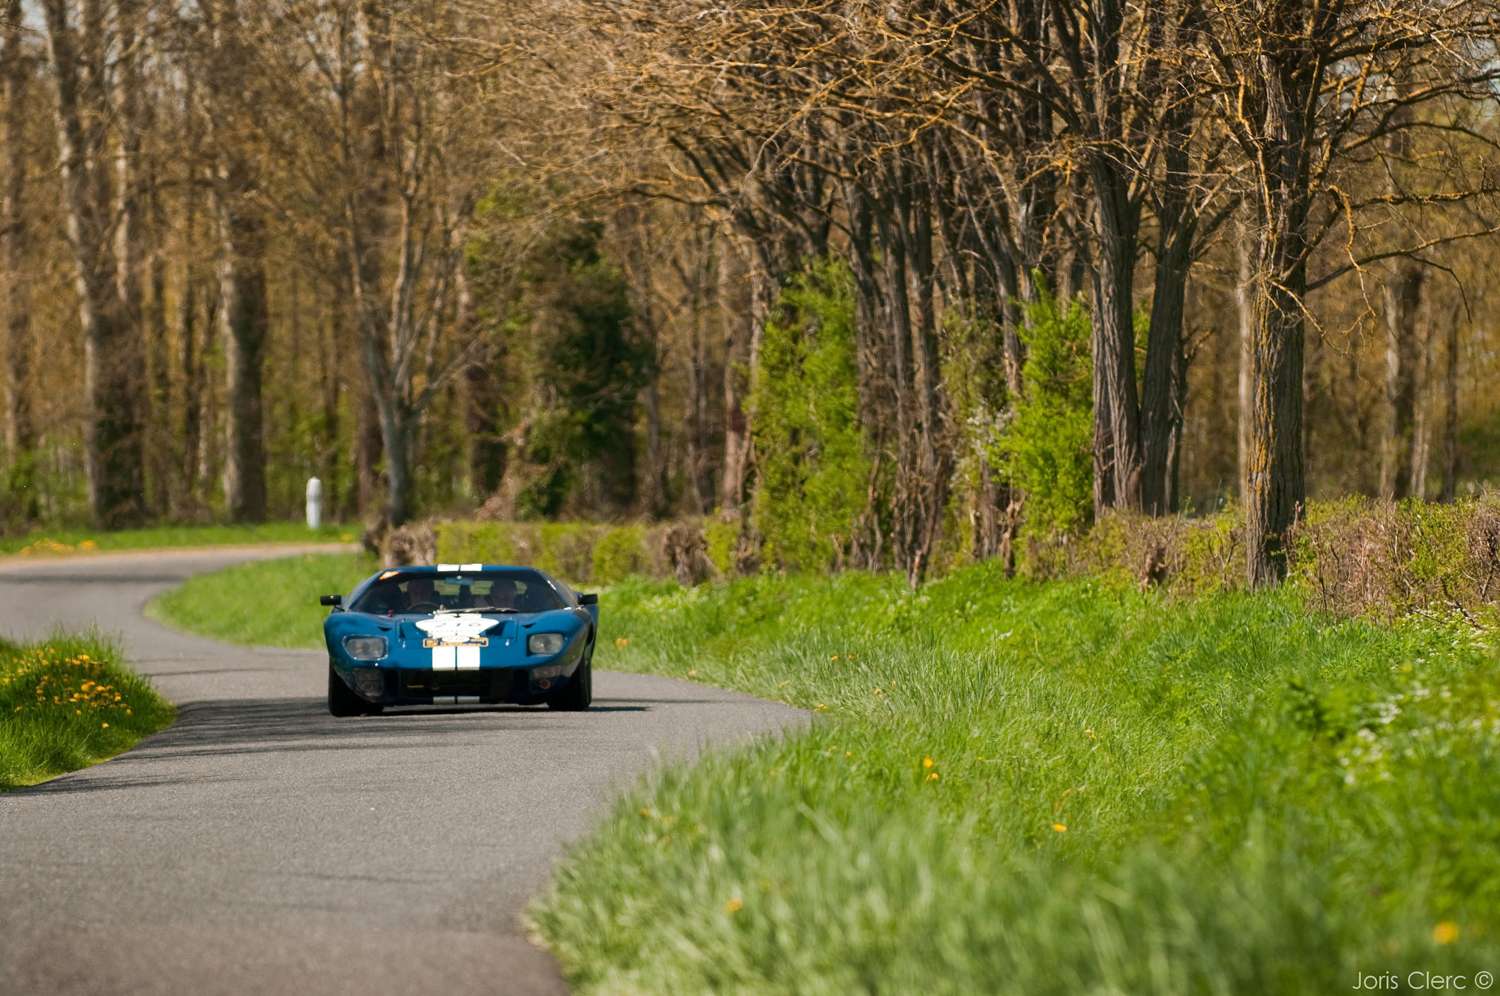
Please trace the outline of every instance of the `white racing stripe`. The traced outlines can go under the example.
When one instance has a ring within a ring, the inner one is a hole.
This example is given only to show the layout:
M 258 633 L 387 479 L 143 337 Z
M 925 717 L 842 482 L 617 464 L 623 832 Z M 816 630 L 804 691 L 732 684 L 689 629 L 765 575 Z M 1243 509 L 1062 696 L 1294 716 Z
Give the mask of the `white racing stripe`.
M 476 645 L 467 645 L 453 648 L 456 652 L 455 666 L 457 670 L 478 670 L 480 666 L 480 647 Z
M 439 571 L 455 571 L 459 570 L 459 566 L 455 564 L 438 564 L 435 568 Z
M 432 667 L 433 671 L 446 670 L 457 670 L 457 658 L 456 651 L 462 649 L 454 646 L 438 646 L 432 648 Z
M 460 569 L 463 571 L 482 571 L 485 565 L 476 563 L 474 564 L 463 564 Z
M 476 696 L 434 696 L 432 700 L 432 704 L 456 705 L 457 704 L 476 704 L 480 702 L 480 697 Z

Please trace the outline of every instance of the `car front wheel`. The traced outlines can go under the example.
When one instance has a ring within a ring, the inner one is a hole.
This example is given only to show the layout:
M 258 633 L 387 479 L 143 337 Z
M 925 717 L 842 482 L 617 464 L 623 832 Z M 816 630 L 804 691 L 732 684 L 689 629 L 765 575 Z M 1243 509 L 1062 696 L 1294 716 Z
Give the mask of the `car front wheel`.
M 591 644 L 565 689 L 558 695 L 547 702 L 549 708 L 562 711 L 581 711 L 590 707 L 592 699 L 591 674 L 591 661 L 593 648 Z
M 328 710 L 334 717 L 347 717 L 374 714 L 381 711 L 381 707 L 367 702 L 354 693 L 330 665 L 328 679 Z

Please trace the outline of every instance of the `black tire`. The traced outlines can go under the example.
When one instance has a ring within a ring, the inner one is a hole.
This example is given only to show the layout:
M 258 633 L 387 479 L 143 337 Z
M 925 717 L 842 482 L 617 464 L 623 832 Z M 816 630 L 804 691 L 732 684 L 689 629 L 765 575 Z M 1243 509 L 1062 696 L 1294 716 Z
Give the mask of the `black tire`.
M 588 709 L 592 700 L 592 685 L 591 662 L 593 647 L 592 642 L 587 649 L 584 656 L 563 692 L 547 701 L 548 708 L 561 711 L 582 711 Z
M 328 696 L 328 710 L 334 717 L 348 717 L 374 714 L 380 712 L 382 707 L 367 702 L 351 690 L 331 665 L 329 671 Z

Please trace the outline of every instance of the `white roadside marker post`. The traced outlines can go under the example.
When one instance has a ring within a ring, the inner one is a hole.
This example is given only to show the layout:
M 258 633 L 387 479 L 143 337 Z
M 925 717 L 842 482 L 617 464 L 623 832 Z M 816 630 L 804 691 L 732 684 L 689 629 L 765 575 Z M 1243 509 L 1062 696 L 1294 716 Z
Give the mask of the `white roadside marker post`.
M 306 487 L 306 517 L 307 525 L 310 530 L 317 530 L 321 524 L 321 512 L 322 484 L 319 478 L 313 477 L 308 480 Z

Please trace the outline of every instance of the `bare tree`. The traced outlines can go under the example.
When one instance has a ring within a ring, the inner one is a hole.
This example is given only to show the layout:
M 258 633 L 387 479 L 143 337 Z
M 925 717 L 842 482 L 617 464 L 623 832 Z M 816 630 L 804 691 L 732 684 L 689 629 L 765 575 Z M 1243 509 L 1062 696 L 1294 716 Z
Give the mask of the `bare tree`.
M 1310 280 L 1308 270 L 1310 257 L 1325 234 L 1343 228 L 1353 233 L 1360 211 L 1371 203 L 1387 208 L 1433 201 L 1454 202 L 1486 192 L 1484 186 L 1398 196 L 1378 193 L 1362 204 L 1339 189 L 1340 174 L 1350 161 L 1384 148 L 1390 136 L 1416 121 L 1404 109 L 1450 99 L 1485 100 L 1498 73 L 1483 39 L 1494 37 L 1496 16 L 1492 5 L 1478 2 L 1373 2 L 1326 5 L 1307 0 L 1225 0 L 1207 5 L 1204 39 L 1211 53 L 1203 76 L 1221 117 L 1242 151 L 1250 184 L 1245 196 L 1255 209 L 1256 243 L 1251 260 L 1255 308 L 1250 355 L 1251 410 L 1244 496 L 1249 537 L 1247 572 L 1252 585 L 1275 583 L 1285 572 L 1284 538 L 1306 501 L 1303 418 L 1304 347 L 1308 292 L 1379 259 L 1419 252 L 1421 245 L 1358 253 L 1351 233 L 1348 262 Z
M 23 48 L 22 0 L 8 0 L 0 14 L 0 82 L 4 99 L 3 158 L 0 163 L 0 270 L 5 282 L 3 310 L 7 338 L 5 380 L 7 457 L 28 479 L 17 482 L 22 489 L 29 486 L 29 456 L 37 440 L 31 407 L 31 305 L 27 273 L 28 221 L 24 210 L 28 160 L 25 130 L 25 109 L 31 74 L 30 60 Z
M 226 382 L 225 501 L 231 522 L 261 522 L 266 518 L 266 485 L 262 369 L 269 319 L 265 262 L 265 225 L 251 118 L 261 89 L 254 77 L 257 61 L 244 36 L 246 31 L 236 0 L 198 0 L 204 33 L 198 52 L 202 73 L 201 101 L 212 157 L 207 169 L 217 247 L 218 333 L 224 346 Z
M 102 0 L 79 0 L 76 27 L 67 0 L 43 0 L 55 87 L 55 102 L 68 237 L 73 256 L 80 320 L 85 336 L 85 443 L 91 511 L 97 527 L 116 528 L 139 524 L 143 514 L 143 456 L 141 434 L 144 365 L 138 325 L 131 323 L 111 246 L 115 232 L 113 184 L 109 173 L 115 158 L 109 154 L 110 95 L 106 73 L 106 9 Z

